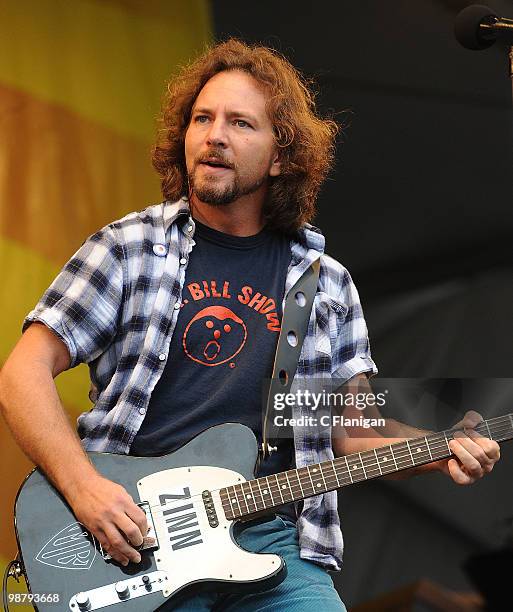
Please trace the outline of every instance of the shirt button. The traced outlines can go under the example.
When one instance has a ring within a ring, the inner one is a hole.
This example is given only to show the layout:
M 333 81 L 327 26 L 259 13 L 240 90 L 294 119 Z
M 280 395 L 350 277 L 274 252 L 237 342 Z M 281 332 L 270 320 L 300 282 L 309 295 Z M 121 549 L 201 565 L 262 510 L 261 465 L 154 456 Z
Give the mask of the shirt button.
M 162 353 L 158 355 L 158 359 L 161 361 L 165 361 L 166 357 L 166 354 Z
M 181 304 L 178 302 L 176 302 L 174 306 L 174 309 L 177 310 L 180 308 Z
M 145 414 L 146 410 L 144 408 L 140 408 L 139 411 L 140 414 L 143 415 Z
M 181 258 L 180 260 L 180 264 L 183 265 L 185 265 L 187 263 L 187 259 L 185 258 Z
M 161 244 L 154 244 L 153 247 L 153 251 L 155 255 L 160 256 L 165 256 L 167 253 L 167 249 L 165 245 Z
M 187 227 L 187 230 L 189 233 L 193 231 L 193 226 L 191 225 Z

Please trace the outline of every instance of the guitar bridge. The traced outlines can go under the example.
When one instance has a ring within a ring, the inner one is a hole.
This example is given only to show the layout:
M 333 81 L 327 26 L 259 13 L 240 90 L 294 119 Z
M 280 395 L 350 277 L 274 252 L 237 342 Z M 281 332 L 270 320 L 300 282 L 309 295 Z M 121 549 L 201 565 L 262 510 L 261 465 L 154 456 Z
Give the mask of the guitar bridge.
M 139 551 L 147 551 L 159 549 L 159 545 L 151 510 L 148 502 L 141 502 L 143 503 L 136 504 L 145 512 L 149 528 L 148 532 L 144 538 L 141 546 L 135 548 Z M 105 561 L 109 561 L 113 558 L 100 546 L 100 552 Z

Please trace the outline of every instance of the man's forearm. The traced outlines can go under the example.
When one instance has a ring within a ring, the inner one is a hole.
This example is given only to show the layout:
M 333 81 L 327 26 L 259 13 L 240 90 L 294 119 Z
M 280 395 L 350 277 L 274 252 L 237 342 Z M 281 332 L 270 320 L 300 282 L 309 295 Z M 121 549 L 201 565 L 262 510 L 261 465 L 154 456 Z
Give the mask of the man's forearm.
M 77 435 L 70 425 L 59 398 L 52 375 L 47 365 L 36 361 L 27 362 L 15 357 L 8 361 L 0 374 L 0 404 L 3 415 L 18 444 L 24 452 L 37 466 L 41 467 L 58 489 L 67 497 L 76 493 L 78 483 L 97 474 L 82 447 Z

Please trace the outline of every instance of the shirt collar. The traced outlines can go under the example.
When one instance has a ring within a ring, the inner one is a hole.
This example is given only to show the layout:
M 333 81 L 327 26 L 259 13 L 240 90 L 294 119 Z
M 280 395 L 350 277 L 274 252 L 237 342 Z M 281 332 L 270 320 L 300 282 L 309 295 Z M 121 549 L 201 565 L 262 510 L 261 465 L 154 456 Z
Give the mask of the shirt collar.
M 163 215 L 164 229 L 166 233 L 174 222 L 181 216 L 185 215 L 189 216 L 190 212 L 189 204 L 187 198 L 183 197 L 181 199 L 175 202 L 167 201 L 163 202 Z
M 313 249 L 321 254 L 324 253 L 325 243 L 325 239 L 320 229 L 305 222 L 298 230 L 296 236 L 297 242 L 307 250 Z M 185 215 L 189 216 L 190 212 L 189 203 L 187 197 L 183 197 L 175 202 L 164 201 L 163 206 L 163 212 L 164 228 L 166 233 L 174 222 L 181 216 Z
M 297 233 L 298 242 L 307 249 L 312 249 L 322 254 L 324 253 L 325 243 L 325 239 L 320 229 L 305 222 L 299 229 Z

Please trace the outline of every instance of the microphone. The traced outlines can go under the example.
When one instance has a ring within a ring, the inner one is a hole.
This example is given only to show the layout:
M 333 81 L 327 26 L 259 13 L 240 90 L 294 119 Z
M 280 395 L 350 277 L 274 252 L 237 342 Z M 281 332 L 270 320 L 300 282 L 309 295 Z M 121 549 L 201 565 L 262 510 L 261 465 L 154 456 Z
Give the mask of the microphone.
M 497 39 L 502 38 L 508 40 L 513 46 L 513 20 L 499 17 L 495 15 L 493 10 L 483 5 L 470 5 L 461 11 L 456 18 L 454 31 L 457 39 L 464 48 L 475 50 L 481 50 L 489 47 L 495 43 Z

